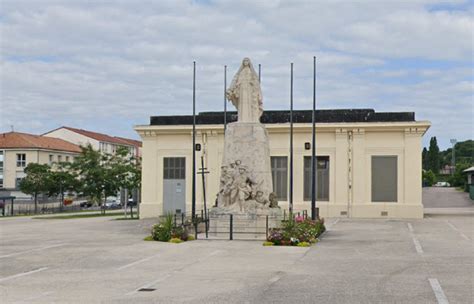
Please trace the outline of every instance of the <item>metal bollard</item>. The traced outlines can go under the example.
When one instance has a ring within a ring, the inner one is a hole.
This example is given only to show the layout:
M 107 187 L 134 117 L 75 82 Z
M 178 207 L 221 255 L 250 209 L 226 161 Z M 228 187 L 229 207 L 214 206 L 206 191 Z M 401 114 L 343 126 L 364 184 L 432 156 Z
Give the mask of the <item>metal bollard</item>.
M 184 213 L 181 213 L 181 225 L 184 225 Z
M 230 214 L 230 221 L 229 234 L 230 232 L 229 237 L 230 238 L 228 239 L 233 240 L 233 216 L 234 215 Z

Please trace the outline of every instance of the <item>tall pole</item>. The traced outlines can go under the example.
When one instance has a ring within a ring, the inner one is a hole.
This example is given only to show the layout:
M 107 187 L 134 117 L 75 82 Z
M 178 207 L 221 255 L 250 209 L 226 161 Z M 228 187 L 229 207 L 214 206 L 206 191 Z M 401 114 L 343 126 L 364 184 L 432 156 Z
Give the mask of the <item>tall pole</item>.
M 315 142 L 316 144 L 315 137 L 316 137 L 315 130 L 315 118 L 316 112 L 315 114 L 316 104 L 316 58 L 314 55 L 313 60 L 313 97 L 312 120 L 312 146 L 311 169 L 311 216 L 312 220 L 316 220 L 317 216 L 316 211 L 316 151 Z
M 196 207 L 196 153 L 195 149 L 196 149 L 195 139 L 196 118 L 196 112 L 195 114 L 196 102 L 196 63 L 197 62 L 193 61 L 193 125 L 192 144 L 193 142 L 192 151 L 192 156 L 193 154 L 192 161 L 192 217 L 193 221 L 195 219 Z
M 291 63 L 290 74 L 290 128 L 290 179 L 289 200 L 289 213 L 292 214 L 293 212 L 293 63 Z
M 452 145 L 452 161 L 451 159 L 452 164 L 451 171 L 451 175 L 454 175 L 456 165 L 455 160 L 455 146 L 457 142 L 457 140 L 455 139 L 451 139 L 450 141 Z
M 227 118 L 227 106 L 226 89 L 226 85 L 227 81 L 226 76 L 227 67 L 225 64 L 224 69 L 224 134 L 226 130 Z
M 259 64 L 258 67 L 258 75 L 259 83 L 261 83 L 261 64 Z

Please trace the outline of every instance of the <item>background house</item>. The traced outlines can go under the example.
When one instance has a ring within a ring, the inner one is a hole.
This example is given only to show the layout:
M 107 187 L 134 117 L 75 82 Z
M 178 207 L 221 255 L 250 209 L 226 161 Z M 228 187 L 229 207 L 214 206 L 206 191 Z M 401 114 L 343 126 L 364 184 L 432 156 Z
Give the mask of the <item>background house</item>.
M 114 154 L 118 147 L 126 147 L 131 153 L 137 157 L 141 157 L 141 149 L 142 145 L 140 141 L 136 140 L 112 136 L 96 132 L 64 126 L 43 134 L 43 136 L 48 137 L 59 138 L 80 146 L 85 146 L 89 144 L 96 150 L 106 153 Z
M 3 194 L 11 194 L 18 197 L 24 197 L 25 195 L 18 191 L 19 182 L 25 177 L 24 169 L 29 163 L 50 164 L 57 162 L 73 162 L 75 157 L 81 152 L 80 146 L 61 139 L 42 136 L 17 132 L 0 133 L 0 189 Z

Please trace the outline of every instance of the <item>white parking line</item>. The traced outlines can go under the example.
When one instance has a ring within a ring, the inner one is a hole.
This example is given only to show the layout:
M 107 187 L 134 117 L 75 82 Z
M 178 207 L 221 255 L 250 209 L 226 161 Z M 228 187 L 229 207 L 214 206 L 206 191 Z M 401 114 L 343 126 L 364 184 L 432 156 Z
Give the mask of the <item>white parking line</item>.
M 414 232 L 414 231 L 413 227 L 411 223 L 407 223 L 408 228 L 410 232 Z
M 417 252 L 417 253 L 421 254 L 425 253 L 424 252 L 421 245 L 418 240 L 414 235 L 412 235 L 412 239 L 415 246 L 415 248 Z
M 3 258 L 15 256 L 27 253 L 29 253 L 37 251 L 41 251 L 47 249 L 63 246 L 66 244 L 61 243 L 63 244 L 57 244 L 43 247 L 27 250 L 18 252 L 5 255 L 0 256 L 0 258 Z
M 437 300 L 438 304 L 449 304 L 449 303 L 446 296 L 443 291 L 438 280 L 434 278 L 429 278 L 429 282 Z
M 339 218 L 337 219 L 332 223 L 326 226 L 326 227 L 328 230 L 338 223 L 340 219 Z
M 161 254 L 158 254 L 151 256 L 134 262 L 124 265 L 116 269 L 118 270 L 122 270 L 138 264 L 145 262 L 154 258 L 158 257 Z
M 460 236 L 464 238 L 466 240 L 470 240 L 469 237 L 468 237 L 462 232 L 454 225 L 450 222 L 451 221 L 446 220 L 446 223 L 455 231 L 460 234 Z
M 48 269 L 48 267 L 43 267 L 41 268 L 27 272 L 21 273 L 6 277 L 0 279 L 0 282 L 3 282 L 20 277 L 25 276 L 32 274 Z
M 276 276 L 271 278 L 270 277 L 269 282 L 273 283 L 277 282 L 280 278 L 279 276 Z

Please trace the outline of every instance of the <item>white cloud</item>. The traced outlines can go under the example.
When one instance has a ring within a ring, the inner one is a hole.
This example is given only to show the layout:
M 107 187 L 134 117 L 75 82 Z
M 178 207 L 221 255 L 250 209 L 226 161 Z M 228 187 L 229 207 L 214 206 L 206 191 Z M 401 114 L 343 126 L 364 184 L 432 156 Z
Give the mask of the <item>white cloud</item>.
M 1 130 L 8 130 L 11 123 L 22 131 L 40 133 L 59 125 L 70 125 L 127 136 L 135 136 L 132 124 L 147 123 L 150 115 L 190 114 L 192 61 L 197 60 L 198 110 L 221 110 L 223 106 L 223 65 L 228 64 L 228 83 L 243 57 L 250 56 L 255 64 L 261 63 L 265 108 L 280 109 L 287 107 L 289 84 L 289 62 L 295 63 L 295 100 L 297 108 L 307 108 L 311 105 L 312 85 L 312 55 L 318 57 L 318 104 L 325 108 L 371 107 L 379 111 L 416 111 L 418 118 L 431 120 L 434 125 L 429 135 L 437 135 L 443 145 L 447 145 L 449 137 L 472 138 L 473 104 L 473 30 L 474 22 L 472 5 L 461 1 L 445 3 L 436 1 L 324 1 L 209 1 L 145 1 L 138 4 L 134 1 L 3 1 L 0 15 L 1 45 Z

